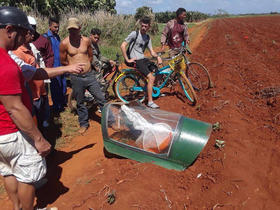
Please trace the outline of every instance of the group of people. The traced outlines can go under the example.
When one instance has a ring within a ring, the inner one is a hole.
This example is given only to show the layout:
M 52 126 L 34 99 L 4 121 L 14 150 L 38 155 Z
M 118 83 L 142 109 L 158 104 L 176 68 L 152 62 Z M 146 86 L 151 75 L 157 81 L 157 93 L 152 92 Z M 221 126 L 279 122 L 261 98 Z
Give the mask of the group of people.
M 140 21 L 140 30 L 131 32 L 124 41 L 121 45 L 121 50 L 126 63 L 129 66 L 133 66 L 147 77 L 148 81 L 147 88 L 147 93 L 148 99 L 147 106 L 155 109 L 160 107 L 153 101 L 152 94 L 153 89 L 152 89 L 155 79 L 153 72 L 150 68 L 151 61 L 145 57 L 144 52 L 147 47 L 152 57 L 157 58 L 158 65 L 162 65 L 162 60 L 160 56 L 153 50 L 151 39 L 147 33 L 151 25 L 151 18 L 147 17 L 143 17 Z M 186 18 L 186 10 L 183 8 L 179 8 L 176 12 L 176 18 L 168 22 L 164 29 L 162 33 L 161 40 L 162 49 L 163 51 L 166 44 L 171 50 L 171 55 L 173 56 L 177 53 L 177 49 L 183 45 L 189 44 L 189 37 L 187 27 L 184 23 L 184 19 Z M 126 50 L 127 44 L 130 51 Z
M 47 127 L 50 113 L 48 97 L 48 87 L 50 87 L 54 112 L 61 112 L 66 104 L 66 86 L 65 73 L 70 74 L 71 83 L 77 103 L 77 110 L 80 127 L 80 133 L 84 133 L 89 127 L 88 111 L 84 103 L 84 94 L 87 89 L 95 98 L 101 109 L 107 101 L 97 78 L 105 62 L 111 67 L 115 65 L 114 61 L 105 58 L 101 55 L 98 44 L 102 32 L 97 28 L 93 28 L 89 37 L 81 35 L 81 26 L 78 18 L 69 18 L 67 27 L 69 34 L 62 42 L 58 34 L 59 28 L 59 21 L 54 18 L 49 18 L 49 29 L 47 33 L 39 35 L 36 31 L 36 20 L 32 17 L 28 17 L 20 9 L 13 7 L 0 7 L 0 76 L 1 80 L 0 87 L 0 173 L 4 178 L 5 188 L 7 192 L 15 210 L 32 210 L 35 194 L 35 188 L 34 184 L 44 177 L 47 169 L 44 157 L 50 153 L 51 146 L 41 133 L 35 122 L 34 117 L 40 126 Z M 157 58 L 158 65 L 162 63 L 161 59 L 153 49 L 151 40 L 147 33 L 151 24 L 151 18 L 145 17 L 141 19 L 139 31 L 132 31 L 121 45 L 121 50 L 127 64 L 134 66 L 148 78 L 148 99 L 147 106 L 154 108 L 160 107 L 152 101 L 152 87 L 155 78 L 149 68 L 149 61 L 144 57 L 144 52 L 147 47 L 152 56 Z M 176 12 L 177 18 L 168 23 L 162 34 L 161 42 L 162 46 L 167 45 L 171 48 L 176 48 L 183 43 L 189 43 L 187 28 L 184 24 L 186 9 L 180 8 Z M 126 49 L 128 44 L 131 48 L 128 55 Z

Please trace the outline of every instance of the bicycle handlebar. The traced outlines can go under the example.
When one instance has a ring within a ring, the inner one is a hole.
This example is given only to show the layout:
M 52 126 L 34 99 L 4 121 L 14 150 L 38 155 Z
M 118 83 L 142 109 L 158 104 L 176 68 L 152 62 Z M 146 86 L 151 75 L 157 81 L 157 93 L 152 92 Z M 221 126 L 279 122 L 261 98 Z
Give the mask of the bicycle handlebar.
M 183 54 L 187 52 L 188 54 L 192 54 L 192 51 L 190 49 L 188 45 L 184 46 L 182 46 L 178 48 L 169 49 L 168 51 L 163 51 L 157 52 L 158 56 L 161 56 L 165 54 L 169 54 L 172 50 L 173 51 L 177 52 L 175 56 L 170 57 L 166 58 L 161 58 L 164 60 L 170 60 L 177 56 L 181 54 Z

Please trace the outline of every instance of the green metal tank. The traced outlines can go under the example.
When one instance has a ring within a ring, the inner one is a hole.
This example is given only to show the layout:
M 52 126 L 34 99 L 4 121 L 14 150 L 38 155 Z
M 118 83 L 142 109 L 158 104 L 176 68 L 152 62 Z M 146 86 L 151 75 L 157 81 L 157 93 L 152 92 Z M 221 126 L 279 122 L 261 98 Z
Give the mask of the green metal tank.
M 139 104 L 107 103 L 102 110 L 102 120 L 101 118 L 103 140 L 105 149 L 111 153 L 141 162 L 149 162 L 169 169 L 184 170 L 193 163 L 206 144 L 210 136 L 212 129 L 212 125 L 208 123 L 188 118 L 176 113 L 166 111 L 157 109 L 151 109 Z

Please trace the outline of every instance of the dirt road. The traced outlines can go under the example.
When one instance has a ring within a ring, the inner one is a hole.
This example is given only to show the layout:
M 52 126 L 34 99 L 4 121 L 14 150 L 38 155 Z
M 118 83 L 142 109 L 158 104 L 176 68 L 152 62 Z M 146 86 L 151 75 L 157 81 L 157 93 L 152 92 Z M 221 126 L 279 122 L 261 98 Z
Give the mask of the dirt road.
M 131 160 L 114 158 L 110 159 L 104 157 L 101 131 L 99 122 L 91 120 L 91 126 L 86 135 L 75 138 L 69 146 L 57 152 L 56 156 L 49 161 L 50 165 L 48 177 L 49 183 L 38 192 L 38 206 L 56 206 L 61 209 L 199 209 L 278 209 L 280 205 L 280 165 L 280 132 L 279 128 L 280 98 L 278 94 L 280 90 L 280 15 L 256 17 L 217 19 L 206 24 L 204 36 L 193 52 L 191 59 L 202 63 L 207 66 L 216 87 L 199 94 L 199 105 L 193 108 L 174 96 L 162 97 L 155 101 L 165 110 L 177 112 L 188 117 L 212 123 L 218 122 L 222 125 L 220 131 L 213 132 L 207 145 L 194 164 L 183 172 L 168 170 L 152 164 L 143 164 Z M 1 209 L 11 209 L 8 199 L 4 196 L 0 202 Z M 216 138 L 226 142 L 224 149 L 218 149 L 214 147 Z M 106 196 L 111 193 L 116 194 L 115 201 L 112 205 L 107 204 Z

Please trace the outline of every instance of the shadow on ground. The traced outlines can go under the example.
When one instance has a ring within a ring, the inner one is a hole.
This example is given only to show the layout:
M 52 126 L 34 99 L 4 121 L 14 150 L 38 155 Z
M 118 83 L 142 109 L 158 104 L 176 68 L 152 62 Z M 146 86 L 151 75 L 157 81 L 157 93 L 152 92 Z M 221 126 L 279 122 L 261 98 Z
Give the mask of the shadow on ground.
M 62 169 L 59 165 L 69 160 L 76 154 L 86 149 L 92 148 L 95 144 L 90 144 L 81 148 L 70 152 L 66 152 L 57 150 L 55 150 L 48 156 L 47 161 L 48 171 L 46 177 L 48 181 L 45 185 L 36 191 L 37 202 L 36 206 L 39 208 L 43 208 L 50 204 L 54 202 L 62 195 L 69 191 L 69 188 L 63 184 L 60 180 L 62 171 Z

